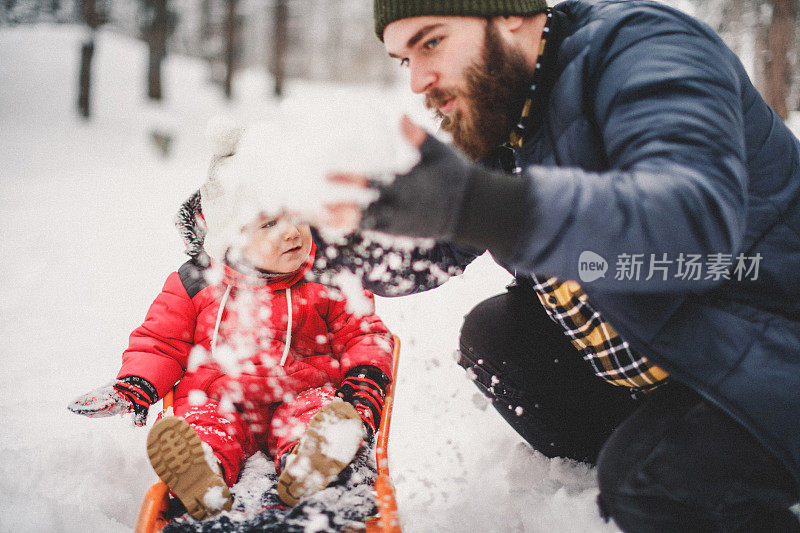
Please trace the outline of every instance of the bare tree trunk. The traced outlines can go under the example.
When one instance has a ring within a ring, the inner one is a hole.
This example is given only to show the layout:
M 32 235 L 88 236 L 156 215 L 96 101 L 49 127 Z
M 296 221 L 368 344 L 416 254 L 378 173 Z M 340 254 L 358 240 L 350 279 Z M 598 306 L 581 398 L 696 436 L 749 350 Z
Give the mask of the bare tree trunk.
M 755 34 L 754 61 L 754 77 L 753 81 L 755 86 L 761 95 L 766 95 L 767 91 L 766 70 L 766 65 L 768 61 L 769 49 L 768 39 L 769 35 L 769 18 L 764 15 L 767 8 L 767 4 L 762 2 L 756 2 L 755 6 L 756 22 Z
M 79 91 L 78 106 L 80 114 L 85 118 L 90 118 L 90 99 L 91 77 L 91 65 L 94 48 L 94 30 L 92 30 L 90 38 L 82 44 L 81 53 L 81 59 L 79 81 Z
M 95 32 L 101 21 L 96 8 L 95 0 L 82 0 L 82 14 L 84 19 L 90 30 L 90 34 L 86 41 L 82 44 L 81 53 L 81 59 L 79 79 L 79 91 L 78 106 L 80 114 L 85 118 L 90 118 L 91 66 L 94 50 Z
M 794 19 L 795 12 L 794 0 L 772 0 L 772 15 L 767 40 L 768 49 L 765 66 L 765 98 L 768 104 L 785 120 L 788 115 L 788 102 L 789 87 L 791 80 L 791 65 L 789 61 L 789 53 L 794 44 Z
M 226 42 L 225 60 L 226 66 L 226 74 L 224 84 L 224 90 L 226 98 L 230 99 L 232 96 L 232 81 L 235 68 L 236 54 L 237 4 L 237 0 L 227 0 L 228 9 L 225 26 Z
M 166 53 L 166 46 L 169 28 L 169 16 L 167 10 L 167 0 L 153 0 L 151 5 L 154 11 L 151 25 L 148 29 L 149 57 L 148 68 L 148 97 L 154 100 L 162 100 L 161 67 L 163 59 Z
M 343 53 L 333 54 L 332 60 L 325 61 L 329 66 L 326 78 L 339 81 L 346 79 L 346 74 L 348 54 Z M 332 24 L 328 34 L 329 38 L 329 46 L 331 50 L 346 50 L 345 38 L 343 34 L 343 24 Z M 329 20 L 344 20 L 344 16 L 343 11 L 344 7 L 342 2 L 329 2 L 328 14 Z
M 200 36 L 203 43 L 212 37 L 211 10 L 211 0 L 202 0 L 201 5 L 201 17 Z
M 149 51 L 148 70 L 148 98 L 155 100 L 162 100 L 161 75 L 161 66 L 162 54 L 163 52 L 158 50 L 151 44 Z
M 737 56 L 741 57 L 743 47 L 742 38 L 745 31 L 744 24 L 743 25 L 744 0 L 732 0 L 728 13 L 729 20 L 728 24 L 730 35 L 732 49 Z
M 274 92 L 275 97 L 282 97 L 284 90 L 285 71 L 288 33 L 288 29 L 287 25 L 288 19 L 288 12 L 286 0 L 276 0 L 275 11 L 274 30 L 274 77 L 275 79 Z
M 800 112 L 800 8 L 796 1 L 795 6 L 795 44 L 793 60 L 794 70 L 794 74 L 792 83 L 793 95 L 796 109 L 794 110 Z

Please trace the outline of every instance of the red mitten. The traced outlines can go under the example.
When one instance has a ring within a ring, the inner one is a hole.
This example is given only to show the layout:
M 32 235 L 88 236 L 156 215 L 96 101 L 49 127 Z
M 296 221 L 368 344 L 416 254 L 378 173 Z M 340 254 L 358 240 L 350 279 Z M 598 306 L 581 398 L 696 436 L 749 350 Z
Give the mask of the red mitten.
M 92 418 L 112 416 L 118 414 L 132 413 L 134 424 L 138 426 L 145 426 L 150 405 L 158 399 L 155 387 L 147 380 L 134 376 L 126 376 L 109 385 L 98 388 L 73 400 L 67 407 L 71 411 Z

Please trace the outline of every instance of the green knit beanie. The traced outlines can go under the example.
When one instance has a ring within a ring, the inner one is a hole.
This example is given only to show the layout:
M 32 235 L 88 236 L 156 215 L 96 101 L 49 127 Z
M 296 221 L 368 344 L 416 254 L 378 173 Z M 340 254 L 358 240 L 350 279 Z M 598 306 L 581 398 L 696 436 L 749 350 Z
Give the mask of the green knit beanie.
M 383 33 L 387 25 L 397 20 L 412 17 L 433 15 L 444 16 L 470 16 L 486 18 L 496 16 L 509 16 L 513 15 L 528 16 L 547 11 L 546 0 L 374 0 L 374 16 L 375 30 L 379 39 L 383 42 Z

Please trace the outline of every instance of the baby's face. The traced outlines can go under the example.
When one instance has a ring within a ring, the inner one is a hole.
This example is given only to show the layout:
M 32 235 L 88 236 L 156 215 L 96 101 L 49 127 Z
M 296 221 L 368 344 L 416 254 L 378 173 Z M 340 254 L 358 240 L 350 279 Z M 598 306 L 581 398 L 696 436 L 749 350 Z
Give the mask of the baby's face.
M 246 244 L 242 250 L 243 257 L 251 264 L 260 269 L 275 273 L 287 273 L 297 270 L 307 259 L 311 250 L 312 240 L 309 225 L 296 225 L 284 218 L 271 218 L 262 215 L 256 222 L 245 227 L 242 232 L 246 238 Z

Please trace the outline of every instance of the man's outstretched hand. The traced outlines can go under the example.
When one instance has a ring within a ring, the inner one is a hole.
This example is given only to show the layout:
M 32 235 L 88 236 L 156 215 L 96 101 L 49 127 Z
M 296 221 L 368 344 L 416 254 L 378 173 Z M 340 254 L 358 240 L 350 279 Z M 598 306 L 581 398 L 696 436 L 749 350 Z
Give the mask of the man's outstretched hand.
M 442 143 L 404 117 L 401 126 L 403 134 L 420 152 L 420 161 L 407 173 L 398 175 L 389 183 L 373 180 L 364 175 L 338 174 L 328 176 L 329 180 L 340 184 L 375 189 L 379 196 L 364 209 L 355 204 L 329 204 L 323 225 L 350 231 L 361 229 L 375 230 L 390 234 L 448 241 L 480 251 L 488 249 L 497 257 L 505 257 L 513 254 L 531 212 L 530 201 L 530 181 L 523 176 L 514 176 L 491 170 L 471 161 L 457 150 Z
M 421 160 L 408 173 L 399 175 L 390 183 L 383 183 L 363 175 L 345 174 L 334 174 L 327 177 L 332 182 L 376 189 L 380 195 L 363 211 L 354 204 L 333 204 L 328 206 L 327 225 L 345 229 L 370 229 L 392 234 L 446 240 L 453 237 L 461 210 L 471 174 L 483 170 L 458 152 L 437 140 L 404 116 L 400 127 L 406 139 L 420 150 Z

